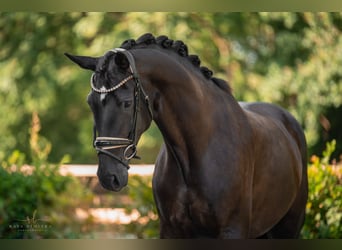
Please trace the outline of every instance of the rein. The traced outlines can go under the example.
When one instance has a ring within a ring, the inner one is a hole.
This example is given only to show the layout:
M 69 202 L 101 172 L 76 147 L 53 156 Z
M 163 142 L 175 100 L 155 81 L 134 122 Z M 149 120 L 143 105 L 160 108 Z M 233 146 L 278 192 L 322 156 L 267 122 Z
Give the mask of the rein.
M 112 92 L 116 90 L 128 82 L 133 79 L 135 84 L 134 89 L 134 106 L 132 127 L 129 133 L 128 138 L 112 137 L 97 137 L 97 132 L 96 125 L 94 125 L 93 132 L 93 145 L 96 150 L 98 154 L 104 154 L 118 161 L 129 169 L 128 161 L 133 158 L 140 158 L 136 155 L 137 153 L 137 121 L 140 110 L 139 106 L 141 97 L 142 97 L 148 110 L 151 119 L 153 118 L 152 111 L 149 100 L 148 96 L 141 85 L 139 75 L 137 71 L 134 58 L 132 54 L 128 51 L 122 48 L 116 48 L 110 51 L 116 53 L 121 53 L 125 55 L 129 63 L 129 67 L 132 74 L 127 77 L 113 87 L 108 89 L 103 86 L 100 90 L 94 86 L 93 80 L 94 74 L 92 75 L 90 84 L 93 91 L 100 94 L 104 94 Z M 109 151 L 111 149 L 115 149 L 117 148 L 125 148 L 124 152 L 122 157 L 118 157 Z

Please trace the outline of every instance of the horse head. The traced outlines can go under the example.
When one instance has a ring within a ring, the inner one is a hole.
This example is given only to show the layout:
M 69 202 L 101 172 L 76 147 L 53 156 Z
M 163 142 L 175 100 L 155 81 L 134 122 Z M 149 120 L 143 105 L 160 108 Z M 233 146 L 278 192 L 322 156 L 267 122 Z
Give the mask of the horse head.
M 97 174 L 101 185 L 108 190 L 119 191 L 127 185 L 128 177 L 129 161 L 136 156 L 138 140 L 143 132 L 149 127 L 152 120 L 152 112 L 150 108 L 148 98 L 141 84 L 132 54 L 126 50 L 120 48 L 108 51 L 103 57 L 76 56 L 65 53 L 67 57 L 84 69 L 93 71 L 90 82 L 91 86 L 91 91 L 88 96 L 87 101 L 93 114 L 94 120 L 94 146 L 98 153 L 99 162 Z

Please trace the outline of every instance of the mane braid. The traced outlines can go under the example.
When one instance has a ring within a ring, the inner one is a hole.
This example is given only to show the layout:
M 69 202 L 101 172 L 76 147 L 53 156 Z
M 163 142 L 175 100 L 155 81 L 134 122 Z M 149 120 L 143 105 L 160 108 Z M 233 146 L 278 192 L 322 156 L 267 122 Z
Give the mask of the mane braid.
M 182 41 L 178 40 L 175 41 L 171 39 L 164 35 L 159 36 L 155 38 L 151 33 L 146 33 L 138 38 L 137 40 L 129 39 L 123 42 L 120 47 L 129 50 L 135 47 L 140 45 L 145 46 L 153 45 L 154 44 L 158 45 L 162 48 L 172 50 L 180 56 L 185 58 L 191 62 L 194 67 L 201 71 L 204 77 L 226 92 L 231 93 L 231 89 L 228 83 L 222 79 L 217 78 L 213 76 L 213 72 L 208 68 L 201 65 L 201 61 L 197 55 L 188 55 L 188 48 L 186 44 Z

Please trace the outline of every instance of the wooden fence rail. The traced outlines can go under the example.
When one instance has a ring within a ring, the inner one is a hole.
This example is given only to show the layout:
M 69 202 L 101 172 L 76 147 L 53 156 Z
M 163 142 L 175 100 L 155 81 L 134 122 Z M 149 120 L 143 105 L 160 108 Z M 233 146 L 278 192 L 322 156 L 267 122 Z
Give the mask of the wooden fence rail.
M 65 175 L 70 174 L 77 177 L 96 177 L 97 168 L 98 166 L 97 165 L 83 164 L 66 164 L 61 166 L 60 171 L 62 175 Z M 155 165 L 149 164 L 145 165 L 141 164 L 137 165 L 130 165 L 129 174 L 132 175 L 146 176 L 150 176 L 153 174 L 154 166 Z

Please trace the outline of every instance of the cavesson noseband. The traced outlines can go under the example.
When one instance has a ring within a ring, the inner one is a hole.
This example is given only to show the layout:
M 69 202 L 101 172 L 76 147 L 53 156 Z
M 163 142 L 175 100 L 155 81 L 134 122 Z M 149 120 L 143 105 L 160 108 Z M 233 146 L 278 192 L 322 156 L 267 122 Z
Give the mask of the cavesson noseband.
M 112 92 L 116 90 L 128 82 L 133 79 L 135 84 L 134 89 L 134 107 L 132 127 L 130 132 L 128 138 L 112 137 L 97 137 L 96 125 L 94 125 L 94 136 L 93 145 L 96 150 L 98 154 L 104 154 L 120 162 L 129 169 L 128 161 L 134 157 L 136 157 L 137 149 L 137 121 L 138 115 L 140 111 L 139 104 L 140 106 L 140 98 L 143 97 L 145 103 L 152 120 L 152 111 L 150 106 L 149 99 L 140 82 L 140 79 L 136 67 L 133 55 L 128 51 L 122 48 L 116 48 L 110 51 L 117 53 L 121 53 L 125 55 L 129 63 L 131 74 L 120 82 L 111 88 L 107 89 L 103 86 L 100 90 L 94 86 L 93 78 L 94 74 L 92 75 L 91 80 L 91 87 L 94 92 L 101 94 L 106 94 Z M 123 158 L 118 157 L 109 151 L 108 150 L 117 148 L 124 148 Z

